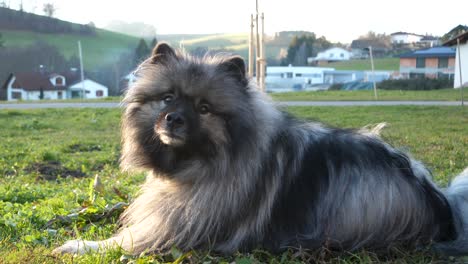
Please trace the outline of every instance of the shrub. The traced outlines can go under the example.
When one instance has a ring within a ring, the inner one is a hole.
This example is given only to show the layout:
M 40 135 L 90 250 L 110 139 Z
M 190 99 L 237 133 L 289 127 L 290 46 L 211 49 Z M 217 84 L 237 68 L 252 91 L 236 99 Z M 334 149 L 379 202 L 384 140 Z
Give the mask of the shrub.
M 417 78 L 415 79 L 410 79 L 390 80 L 386 80 L 381 82 L 377 84 L 377 89 L 390 90 L 430 90 L 443 89 L 447 88 L 452 87 L 454 81 L 447 78 L 432 79 L 428 78 Z

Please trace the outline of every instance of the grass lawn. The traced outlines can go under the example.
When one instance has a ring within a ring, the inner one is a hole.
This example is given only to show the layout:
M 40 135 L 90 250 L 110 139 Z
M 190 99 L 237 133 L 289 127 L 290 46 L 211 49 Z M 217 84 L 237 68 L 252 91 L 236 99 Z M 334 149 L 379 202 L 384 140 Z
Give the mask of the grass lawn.
M 306 91 L 279 93 L 270 93 L 274 100 L 281 101 L 374 101 L 374 94 L 373 90 L 366 91 L 362 90 L 360 91 L 320 91 L 314 92 Z M 378 90 L 378 100 L 385 101 L 395 100 L 396 101 L 460 101 L 461 95 L 459 89 L 453 89 L 449 89 L 422 91 L 408 91 L 386 90 Z M 0 104 L 29 103 L 40 103 L 44 102 L 51 103 L 67 103 L 74 102 L 78 103 L 83 102 L 120 102 L 122 98 L 117 96 L 100 99 L 88 99 L 84 100 L 80 99 L 54 100 L 32 101 L 20 101 L 12 102 L 0 101 Z M 464 88 L 464 93 L 465 101 L 468 101 L 468 88 Z
M 375 100 L 374 94 L 374 90 L 361 90 L 357 91 L 305 91 L 281 93 L 272 93 L 271 95 L 275 100 L 282 101 L 362 101 L 371 101 Z M 378 90 L 378 100 L 387 101 L 395 100 L 396 101 L 461 101 L 461 94 L 459 89 L 451 89 L 432 90 L 424 91 L 411 91 L 389 90 Z M 468 101 L 468 87 L 463 89 L 465 101 Z
M 331 63 L 325 66 L 336 68 L 334 69 L 338 70 L 346 70 L 367 71 L 371 71 L 371 64 L 370 59 L 363 59 L 361 60 L 353 60 L 345 61 L 341 62 Z M 375 70 L 392 71 L 399 71 L 399 58 L 375 58 L 374 61 L 374 66 Z
M 69 255 L 57 258 L 50 255 L 51 250 L 65 241 L 77 237 L 94 240 L 106 238 L 112 234 L 116 227 L 116 220 L 126 203 L 134 198 L 139 185 L 145 179 L 143 174 L 128 175 L 119 171 L 118 160 L 120 151 L 119 136 L 120 109 L 46 109 L 42 110 L 0 110 L 0 223 L 0 263 L 164 263 L 170 262 L 215 263 L 297 263 L 314 261 L 332 263 L 366 263 L 387 260 L 403 263 L 426 263 L 439 260 L 428 252 L 399 252 L 385 258 L 363 251 L 355 253 L 331 254 L 319 252 L 288 251 L 277 256 L 259 249 L 250 254 L 236 254 L 230 257 L 194 251 L 184 254 L 174 249 L 168 256 L 148 255 L 133 257 L 116 250 L 104 255 L 96 254 L 74 257 Z M 384 138 L 395 146 L 408 150 L 428 165 L 434 173 L 436 182 L 443 186 L 466 166 L 468 153 L 468 109 L 459 107 L 413 106 L 372 106 L 368 107 L 293 107 L 286 109 L 294 114 L 307 119 L 318 119 L 335 126 L 358 127 L 385 121 L 391 125 L 383 133 Z M 92 187 L 93 179 L 98 174 L 104 186 L 104 191 L 99 193 Z

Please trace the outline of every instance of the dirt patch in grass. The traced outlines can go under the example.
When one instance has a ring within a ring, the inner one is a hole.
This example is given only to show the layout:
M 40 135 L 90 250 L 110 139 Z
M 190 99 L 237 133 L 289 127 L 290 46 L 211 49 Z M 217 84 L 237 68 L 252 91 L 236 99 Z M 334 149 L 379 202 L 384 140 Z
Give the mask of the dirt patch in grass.
M 83 144 L 77 143 L 79 144 L 73 144 L 67 147 L 67 148 L 65 151 L 69 153 L 86 152 L 101 151 L 102 149 L 103 148 L 99 145 L 89 144 Z
M 63 166 L 60 162 L 56 161 L 48 161 L 46 162 L 42 162 L 34 163 L 28 166 L 25 170 L 28 173 L 33 173 L 37 175 L 36 180 L 56 180 L 58 176 L 64 177 L 68 177 L 81 178 L 86 176 L 80 169 L 74 170 Z

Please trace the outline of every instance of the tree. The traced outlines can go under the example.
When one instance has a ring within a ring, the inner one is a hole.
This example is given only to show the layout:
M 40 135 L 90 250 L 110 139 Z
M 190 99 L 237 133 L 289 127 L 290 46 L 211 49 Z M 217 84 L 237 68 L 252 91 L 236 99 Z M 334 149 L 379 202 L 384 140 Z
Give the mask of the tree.
M 310 33 L 299 36 L 294 36 L 288 48 L 287 55 L 281 64 L 286 65 L 291 64 L 295 66 L 303 66 L 307 65 L 307 58 L 316 56 L 319 51 L 329 48 L 332 44 L 324 37 L 316 38 L 315 33 Z
M 39 99 L 42 100 L 44 99 L 44 90 L 41 86 L 40 89 Z
M 44 12 L 46 16 L 51 17 L 53 17 L 54 13 L 55 13 L 56 9 L 53 3 L 45 3 L 43 6 L 43 12 Z
M 2 39 L 2 35 L 0 32 L 0 48 L 3 48 L 4 46 L 4 41 Z
M 456 37 L 457 36 L 467 31 L 468 31 L 468 26 L 463 25 L 459 25 L 455 27 L 441 37 L 441 41 L 444 42 L 445 42 Z
M 150 52 L 150 50 L 146 42 L 143 38 L 141 38 L 135 51 L 134 59 L 134 63 L 137 64 L 141 63 L 141 62 L 149 56 Z
M 380 47 L 390 49 L 392 45 L 391 44 L 391 36 L 384 34 L 379 34 L 372 31 L 369 31 L 367 34 L 363 35 L 358 38 L 360 40 L 366 40 L 371 46 L 376 47 Z
M 154 37 L 151 42 L 150 47 L 150 49 L 154 49 L 156 46 L 158 42 L 156 37 Z

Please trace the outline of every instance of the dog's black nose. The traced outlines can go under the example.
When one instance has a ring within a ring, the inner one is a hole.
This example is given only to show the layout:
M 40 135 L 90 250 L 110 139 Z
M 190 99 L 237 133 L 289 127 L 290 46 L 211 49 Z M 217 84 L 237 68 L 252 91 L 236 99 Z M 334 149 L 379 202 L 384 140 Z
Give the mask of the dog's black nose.
M 184 125 L 185 123 L 185 119 L 181 113 L 175 112 L 170 113 L 166 114 L 165 119 L 169 127 L 176 128 Z

